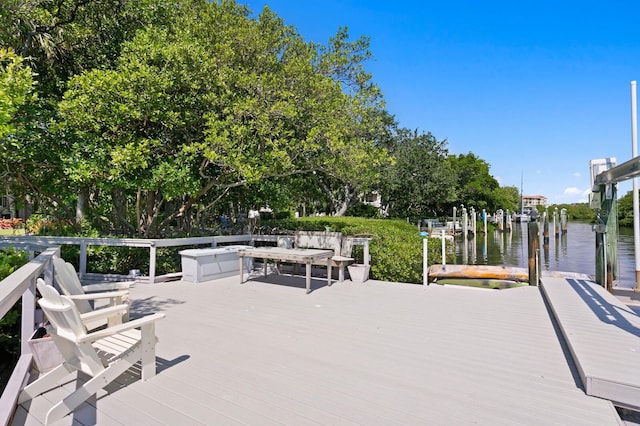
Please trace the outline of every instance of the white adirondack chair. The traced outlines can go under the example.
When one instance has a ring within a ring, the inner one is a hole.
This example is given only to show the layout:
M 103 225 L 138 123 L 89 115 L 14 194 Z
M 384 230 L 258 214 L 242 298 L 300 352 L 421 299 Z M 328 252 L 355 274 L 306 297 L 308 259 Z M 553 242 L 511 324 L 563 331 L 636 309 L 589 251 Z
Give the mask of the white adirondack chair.
M 73 265 L 61 258 L 55 256 L 53 259 L 55 280 L 63 294 L 67 296 L 75 302 L 78 309 L 81 314 L 85 314 L 94 311 L 94 305 L 89 301 L 103 300 L 107 298 L 108 302 L 107 306 L 113 306 L 122 304 L 128 302 L 129 296 L 129 291 L 128 289 L 133 282 L 123 282 L 102 284 L 82 285 L 80 281 Z M 97 320 L 94 322 L 85 324 L 89 330 L 102 326 L 107 324 L 111 326 L 128 321 L 128 308 L 125 313 L 114 315 L 106 319 Z
M 72 372 L 81 371 L 90 376 L 89 380 L 52 407 L 46 415 L 45 424 L 57 421 L 67 415 L 102 388 L 106 386 L 140 360 L 142 368 L 142 380 L 146 380 L 156 375 L 155 354 L 155 321 L 164 317 L 164 314 L 155 314 L 94 332 L 87 332 L 76 306 L 68 297 L 60 295 L 55 288 L 46 284 L 42 279 L 37 279 L 37 287 L 43 297 L 39 301 L 41 307 L 54 328 L 51 334 L 64 359 L 63 363 L 24 388 L 19 397 L 18 403 L 23 403 L 64 383 L 59 383 Z M 92 313 L 97 314 L 104 310 L 99 310 Z M 104 308 L 109 311 L 115 307 Z

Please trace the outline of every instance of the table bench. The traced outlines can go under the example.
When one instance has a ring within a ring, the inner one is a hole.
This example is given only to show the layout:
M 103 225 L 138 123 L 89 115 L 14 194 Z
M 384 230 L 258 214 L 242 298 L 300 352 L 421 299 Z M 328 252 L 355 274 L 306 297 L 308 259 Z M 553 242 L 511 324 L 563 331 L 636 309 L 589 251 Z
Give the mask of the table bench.
M 351 255 L 353 240 L 348 237 L 344 238 L 341 232 L 296 231 L 294 238 L 294 245 L 296 249 L 313 249 L 332 250 L 333 252 L 331 259 L 332 266 L 338 267 L 338 282 L 344 281 L 344 268 L 355 260 Z M 325 263 L 312 263 L 315 265 L 322 265 Z
M 244 277 L 244 257 L 261 258 L 263 262 L 264 277 L 267 273 L 267 260 L 271 260 L 304 264 L 306 265 L 306 292 L 310 294 L 311 272 L 311 268 L 312 264 L 327 266 L 327 285 L 331 286 L 332 258 L 334 252 L 329 250 L 311 249 L 283 248 L 279 247 L 256 247 L 238 251 L 240 274 L 240 281 L 242 285 L 245 282 Z

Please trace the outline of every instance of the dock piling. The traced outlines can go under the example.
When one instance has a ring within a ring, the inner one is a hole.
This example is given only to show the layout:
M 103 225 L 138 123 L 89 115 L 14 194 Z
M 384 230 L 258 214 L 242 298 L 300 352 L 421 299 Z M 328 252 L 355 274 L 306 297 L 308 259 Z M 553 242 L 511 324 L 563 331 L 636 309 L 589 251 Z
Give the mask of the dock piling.
M 537 286 L 539 282 L 539 227 L 537 222 L 533 221 L 528 223 L 528 263 L 529 285 Z

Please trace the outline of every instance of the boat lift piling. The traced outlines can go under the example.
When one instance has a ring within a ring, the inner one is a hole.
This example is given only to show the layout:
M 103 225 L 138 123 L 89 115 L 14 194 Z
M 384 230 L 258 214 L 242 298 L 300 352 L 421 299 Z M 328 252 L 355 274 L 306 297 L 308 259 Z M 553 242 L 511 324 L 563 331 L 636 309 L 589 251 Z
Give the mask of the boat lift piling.
M 470 212 L 469 214 L 471 222 L 471 229 L 470 227 L 471 232 L 475 237 L 476 233 L 476 224 L 477 220 L 475 210 L 473 206 L 471 207 L 470 208 Z
M 613 287 L 613 281 L 618 278 L 617 257 L 617 230 L 618 226 L 617 215 L 618 211 L 617 204 L 617 182 L 627 180 L 637 175 L 640 171 L 637 163 L 639 159 L 633 159 L 615 167 L 616 162 L 615 158 L 602 159 L 591 160 L 590 164 L 593 181 L 593 191 L 591 205 L 598 210 L 596 215 L 597 223 L 594 227 L 596 234 L 596 244 L 595 267 L 596 282 L 611 292 Z
M 485 236 L 487 235 L 487 216 L 486 211 L 484 208 L 482 211 L 483 229 Z
M 468 234 L 468 217 L 466 208 L 462 204 L 461 213 L 462 226 L 462 230 L 464 237 L 464 239 L 466 239 Z
M 454 235 L 455 237 L 456 229 L 457 211 L 457 207 L 454 206 L 453 209 L 453 218 L 452 231 L 452 235 Z
M 548 246 L 549 244 L 549 224 L 548 211 L 545 207 L 545 210 L 543 214 L 543 244 Z

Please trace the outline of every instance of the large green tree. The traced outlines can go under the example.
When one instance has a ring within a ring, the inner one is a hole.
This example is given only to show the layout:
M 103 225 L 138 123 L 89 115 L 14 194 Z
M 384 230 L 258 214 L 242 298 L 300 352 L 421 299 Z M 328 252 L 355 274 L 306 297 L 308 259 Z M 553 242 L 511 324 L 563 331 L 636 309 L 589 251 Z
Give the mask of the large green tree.
M 494 189 L 494 193 L 493 197 L 494 207 L 504 210 L 508 210 L 512 212 L 520 211 L 521 198 L 520 193 L 517 187 L 513 186 L 504 186 L 506 187 L 499 186 L 498 188 Z
M 447 161 L 455 174 L 456 184 L 456 201 L 449 206 L 450 211 L 458 204 L 463 204 L 468 207 L 474 207 L 477 212 L 483 209 L 490 211 L 506 207 L 499 204 L 497 197 L 500 193 L 496 192 L 500 187 L 499 183 L 490 173 L 490 167 L 488 163 L 471 152 L 467 154 L 451 155 L 447 157 Z
M 12 49 L 8 49 L 0 48 L 0 142 L 2 142 L 0 149 L 5 150 L 12 149 L 10 141 L 3 138 L 15 131 L 15 116 L 19 109 L 29 101 L 32 94 L 34 84 L 33 73 L 30 67 L 24 63 L 24 59 L 14 53 Z
M 395 160 L 395 164 L 387 169 L 382 182 L 382 190 L 383 202 L 389 215 L 395 217 L 408 217 L 414 220 L 441 215 L 445 213 L 445 208 L 452 202 L 456 200 L 455 179 L 450 163 L 446 161 L 447 154 L 446 141 L 439 141 L 430 133 L 420 133 L 406 129 L 398 129 L 392 141 L 388 141 L 390 151 Z
M 71 78 L 60 108 L 66 132 L 74 134 L 70 149 L 62 155 L 65 172 L 78 187 L 94 188 L 114 206 L 112 214 L 101 216 L 118 228 L 124 223 L 133 223 L 133 228 L 142 236 L 156 235 L 180 217 L 191 214 L 194 203 L 213 201 L 230 189 L 293 176 L 324 173 L 349 183 L 370 175 L 369 166 L 384 161 L 385 151 L 377 148 L 371 139 L 360 137 L 365 120 L 357 121 L 377 107 L 375 90 L 358 71 L 357 62 L 363 57 L 349 52 L 363 45 L 346 43 L 346 33 L 341 32 L 331 48 L 322 49 L 305 41 L 266 7 L 258 19 L 250 19 L 246 8 L 229 0 L 216 3 L 198 3 L 177 15 L 173 28 L 150 26 L 123 45 L 122 52 L 114 69 L 94 69 Z M 355 81 L 355 89 L 350 80 L 337 80 L 334 75 L 346 76 Z M 133 210 L 137 213 L 133 222 L 129 214 Z M 168 201 L 174 208 L 167 211 Z
M 24 130 L 24 112 L 28 106 L 36 101 L 36 96 L 33 91 L 35 83 L 33 73 L 30 67 L 26 65 L 23 58 L 15 54 L 12 49 L 0 48 L 0 159 L 16 158 L 21 155 L 20 149 L 21 147 L 17 135 Z M 3 185 L 0 189 L 5 194 L 13 195 L 12 183 L 15 170 L 12 169 L 10 162 L 0 163 L 0 181 Z M 11 211 L 16 206 L 11 205 Z
M 131 38 L 140 29 L 151 24 L 167 25 L 180 8 L 189 6 L 192 1 L 150 0 L 70 0 L 60 1 L 38 0 L 3 0 L 0 4 L 0 47 L 11 48 L 22 57 L 35 73 L 37 100 L 24 105 L 17 114 L 20 126 L 10 136 L 13 149 L 0 152 L 0 163 L 5 172 L 5 182 L 19 201 L 30 199 L 40 213 L 52 213 L 59 217 L 74 218 L 74 202 L 83 206 L 90 189 L 73 185 L 64 173 L 61 153 L 68 153 L 76 139 L 73 130 L 57 125 L 59 120 L 57 107 L 70 77 L 94 68 L 108 69 L 114 66 L 119 56 L 123 41 Z

